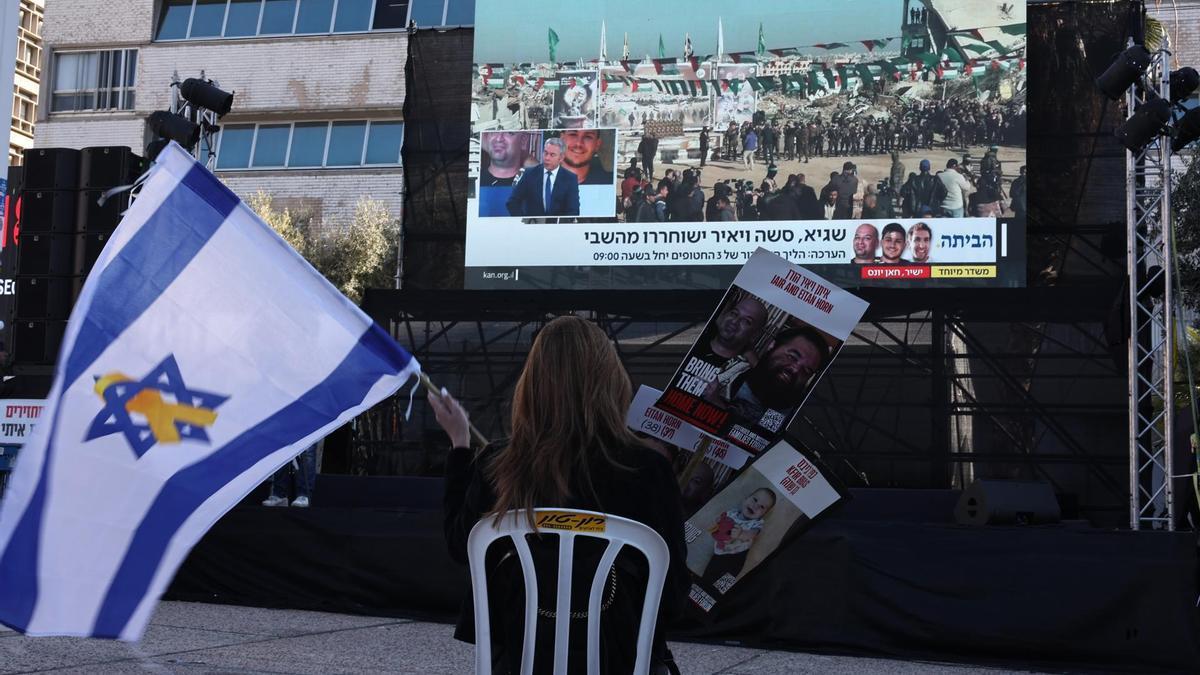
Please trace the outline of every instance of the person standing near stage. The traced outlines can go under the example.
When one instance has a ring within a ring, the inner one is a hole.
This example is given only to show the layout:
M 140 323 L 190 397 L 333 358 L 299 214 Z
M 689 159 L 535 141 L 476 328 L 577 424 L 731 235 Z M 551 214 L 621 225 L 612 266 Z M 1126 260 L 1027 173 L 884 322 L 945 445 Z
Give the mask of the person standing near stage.
M 754 156 L 759 144 L 758 135 L 753 128 L 750 128 L 745 135 L 743 142 L 743 156 L 744 170 L 752 170 L 754 165 Z
M 726 130 L 724 136 L 724 157 L 727 161 L 731 161 L 735 159 L 737 150 L 739 135 L 739 131 L 736 123 L 731 121 Z
M 608 336 L 594 324 L 576 316 L 562 316 L 546 324 L 535 339 L 513 393 L 510 440 L 477 453 L 469 447 L 470 428 L 466 412 L 450 394 L 428 396 L 430 404 L 453 446 L 446 459 L 444 530 L 450 557 L 461 563 L 467 563 L 467 536 L 476 522 L 511 511 L 547 507 L 594 510 L 640 521 L 653 529 L 666 541 L 670 556 L 655 632 L 652 671 L 670 659 L 664 636 L 670 620 L 681 610 L 690 584 L 680 491 L 669 461 L 641 443 L 625 425 L 625 415 L 632 399 L 632 384 Z M 496 673 L 519 673 L 524 632 L 522 573 L 511 546 L 498 545 L 494 564 L 489 565 L 492 645 Z M 621 554 L 614 565 L 615 586 L 599 619 L 604 672 L 630 672 L 633 668 L 638 620 L 645 578 L 635 557 Z M 554 607 L 542 600 L 534 643 L 538 661 L 553 658 Z M 533 556 L 539 567 L 539 585 L 555 586 L 557 541 L 530 541 Z M 457 639 L 474 643 L 474 613 L 468 592 L 455 633 Z M 568 655 L 568 672 L 586 671 L 586 640 Z M 592 571 L 580 563 L 572 585 L 586 593 Z M 582 544 L 576 548 L 576 558 L 592 557 Z
M 891 154 L 891 163 L 889 173 L 889 182 L 893 192 L 899 191 L 906 178 L 906 171 L 905 166 L 900 160 L 900 151 L 893 150 Z
M 959 218 L 963 217 L 971 187 L 969 181 L 960 173 L 958 160 L 952 158 L 947 161 L 946 169 L 937 175 L 945 190 L 945 196 L 939 205 L 943 216 Z
M 1002 164 L 997 156 L 999 148 L 993 144 L 981 161 L 977 188 L 976 211 L 975 215 L 979 217 L 999 217 L 1003 214 L 1002 201 L 1004 196 L 1002 184 Z
M 638 146 L 637 151 L 641 158 L 643 171 L 646 180 L 653 180 L 654 172 L 654 161 L 658 150 L 659 140 L 649 133 L 644 134 Z
M 796 197 L 799 206 L 801 220 L 817 220 L 822 219 L 822 210 L 820 202 L 814 189 L 806 183 L 806 178 L 804 174 L 797 174 Z
M 763 125 L 762 130 L 759 136 L 759 142 L 763 150 L 762 155 L 764 161 L 768 166 L 774 163 L 777 138 L 778 134 L 774 125 Z
M 709 126 L 704 126 L 701 131 L 699 137 L 700 159 L 700 167 L 706 166 L 706 162 L 708 157 L 710 140 L 709 135 Z
M 273 474 L 270 483 L 270 496 L 261 503 L 264 507 L 289 507 L 289 490 L 295 495 L 290 504 L 292 507 L 303 508 L 309 507 L 315 481 L 316 466 L 316 444 L 313 444 Z
M 941 188 L 939 178 L 931 174 L 931 162 L 927 159 L 922 159 L 919 164 L 920 174 L 910 176 L 901 191 L 906 197 L 904 202 L 906 206 L 902 215 L 907 218 L 919 216 L 925 208 L 936 209 L 940 206 L 940 200 L 936 197 Z
M 1026 166 L 1022 165 L 1019 170 L 1019 176 L 1013 180 L 1011 187 L 1011 207 L 1016 217 L 1024 219 L 1026 217 L 1027 203 L 1027 191 Z
M 847 219 L 852 218 L 854 200 L 858 191 L 859 181 L 855 174 L 856 166 L 848 161 L 843 164 L 843 172 L 831 181 L 838 194 L 837 209 L 834 215 L 834 219 Z

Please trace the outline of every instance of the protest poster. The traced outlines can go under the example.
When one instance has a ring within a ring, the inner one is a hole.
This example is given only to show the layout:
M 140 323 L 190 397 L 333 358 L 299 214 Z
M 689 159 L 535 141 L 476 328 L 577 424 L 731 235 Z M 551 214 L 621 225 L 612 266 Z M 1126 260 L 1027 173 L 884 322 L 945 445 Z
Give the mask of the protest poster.
M 782 440 L 766 452 L 725 488 L 686 521 L 687 565 L 695 578 L 688 595 L 695 605 L 705 612 L 711 611 L 720 597 L 742 578 L 778 550 L 786 537 L 807 528 L 815 518 L 844 497 L 842 489 L 831 481 L 830 475 L 816 460 Z
M 694 454 L 707 444 L 704 459 L 694 467 L 681 487 L 685 516 L 690 516 L 734 478 L 752 457 L 746 450 L 702 431 L 654 405 L 661 395 L 659 390 L 643 385 L 638 390 L 627 414 L 627 426 L 636 433 L 642 435 L 645 441 L 669 460 L 677 477 L 682 479 L 687 472 L 687 467 Z
M 866 302 L 807 270 L 791 263 L 760 247 L 744 265 L 655 406 L 706 432 L 757 455 L 786 431 L 807 396 L 835 357 L 868 306 Z
M 23 444 L 30 435 L 36 423 L 40 420 L 45 403 L 42 399 L 6 399 L 0 401 L 0 444 L 11 444 L 16 445 Z

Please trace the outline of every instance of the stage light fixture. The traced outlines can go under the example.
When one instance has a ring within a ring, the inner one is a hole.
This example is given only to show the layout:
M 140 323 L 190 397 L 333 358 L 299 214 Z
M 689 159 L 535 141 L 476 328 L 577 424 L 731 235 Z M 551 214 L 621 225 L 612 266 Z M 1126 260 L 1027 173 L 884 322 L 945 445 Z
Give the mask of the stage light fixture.
M 1171 117 L 1171 106 L 1165 99 L 1155 98 L 1144 102 L 1126 122 L 1116 129 L 1115 135 L 1121 144 L 1134 153 L 1140 152 L 1158 136 L 1162 134 Z
M 153 133 L 159 137 L 177 142 L 190 152 L 194 148 L 199 139 L 201 129 L 198 125 L 177 114 L 165 111 L 156 111 L 147 118 L 147 123 Z
M 1185 147 L 1200 138 L 1200 108 L 1194 108 L 1187 111 L 1179 121 L 1177 125 L 1176 135 L 1173 139 L 1171 148 L 1173 152 L 1178 153 Z
M 147 162 L 154 162 L 163 149 L 169 144 L 169 140 L 162 138 L 157 138 L 146 145 L 144 152 L 144 157 Z
M 1150 53 L 1142 45 L 1133 45 L 1125 50 L 1115 58 L 1112 64 L 1095 81 L 1098 88 L 1111 100 L 1119 100 L 1129 88 L 1139 79 L 1149 66 L 1151 59 Z
M 1200 85 L 1200 74 L 1193 67 L 1185 67 L 1174 71 L 1170 74 L 1169 79 L 1170 98 L 1172 103 L 1180 103 L 1187 99 Z
M 234 94 L 223 91 L 210 82 L 197 78 L 187 78 L 180 86 L 180 94 L 185 100 L 194 105 L 214 112 L 221 118 L 231 110 Z

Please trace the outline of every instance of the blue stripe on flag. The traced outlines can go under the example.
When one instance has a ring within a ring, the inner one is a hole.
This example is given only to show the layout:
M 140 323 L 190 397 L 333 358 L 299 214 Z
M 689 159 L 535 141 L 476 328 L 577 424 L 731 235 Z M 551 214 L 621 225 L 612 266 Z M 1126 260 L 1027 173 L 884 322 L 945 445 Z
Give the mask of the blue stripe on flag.
M 238 204 L 238 198 L 197 163 L 142 227 L 101 273 L 90 310 L 84 319 L 65 371 L 64 390 L 70 386 L 128 326 L 141 316 L 192 260 Z
M 42 470 L 33 494 L 0 559 L 0 621 L 24 633 L 32 616 L 38 595 L 38 544 L 49 469 L 53 462 L 54 433 L 61 410 L 61 395 L 158 297 L 190 262 L 238 204 L 238 198 L 197 163 L 100 275 L 91 306 L 80 320 L 82 324 L 69 356 L 53 418 Z
M 340 364 L 321 382 L 286 407 L 236 438 L 199 463 L 185 468 L 168 479 L 136 531 L 102 605 L 93 630 L 93 637 L 118 638 L 145 596 L 170 542 L 187 518 L 215 493 L 268 455 L 313 433 L 337 418 L 350 405 L 337 405 L 338 401 L 362 401 L 381 376 L 398 374 L 408 365 L 412 357 L 376 324 L 372 324 Z

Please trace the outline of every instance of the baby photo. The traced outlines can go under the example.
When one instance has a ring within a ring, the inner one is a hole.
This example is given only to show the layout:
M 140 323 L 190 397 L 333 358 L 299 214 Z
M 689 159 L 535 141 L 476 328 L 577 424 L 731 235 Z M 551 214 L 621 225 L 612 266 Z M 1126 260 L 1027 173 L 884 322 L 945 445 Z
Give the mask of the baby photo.
M 687 566 L 710 593 L 723 594 L 739 579 L 755 567 L 775 549 L 785 534 L 803 513 L 776 488 L 753 465 L 689 519 L 685 527 L 688 550 Z

